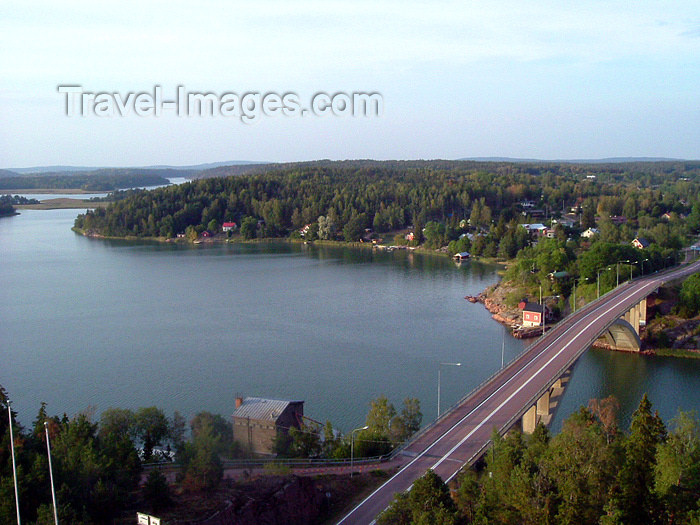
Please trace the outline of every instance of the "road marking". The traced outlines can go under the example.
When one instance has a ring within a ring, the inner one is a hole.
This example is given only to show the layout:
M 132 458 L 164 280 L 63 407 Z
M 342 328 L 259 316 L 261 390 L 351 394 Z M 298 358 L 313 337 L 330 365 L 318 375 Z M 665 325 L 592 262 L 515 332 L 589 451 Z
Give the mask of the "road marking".
M 606 307 L 608 303 L 604 303 L 596 307 L 582 318 L 576 321 L 553 341 L 549 343 L 531 359 L 517 371 L 491 394 L 440 436 L 429 446 L 372 493 L 357 505 L 337 523 L 339 525 L 346 521 L 351 515 L 407 469 L 435 446 L 478 409 L 495 395 L 500 392 L 513 380 L 518 376 L 538 358 L 555 344 L 571 330 L 580 323 L 584 322 L 587 317 Z M 439 461 L 432 468 L 440 464 L 460 446 L 497 411 L 521 390 L 528 383 L 565 350 L 573 341 L 579 337 L 585 328 L 585 327 L 544 365 L 522 385 L 505 401 L 462 440 Z M 625 301 L 649 287 L 654 288 L 667 281 L 655 278 L 650 280 L 646 284 L 635 290 L 622 290 L 618 296 L 623 298 L 596 318 L 593 322 L 587 322 L 588 326 L 598 321 L 605 315 Z M 689 272 L 690 266 L 678 275 L 684 275 Z M 459 472 L 460 468 L 447 479 L 451 480 Z M 700 262 L 695 264 L 700 267 Z M 617 297 L 611 297 L 613 301 Z M 373 520 L 370 525 L 377 521 Z M 533 347 L 539 343 L 535 342 Z
M 430 468 L 434 470 L 440 465 L 477 431 L 487 423 L 491 418 L 495 414 L 503 408 L 509 402 L 538 375 L 565 351 L 584 333 L 580 331 L 567 343 L 532 375 L 528 378 L 507 398 L 487 416 L 443 457 Z M 646 287 L 643 287 L 638 290 L 633 290 L 629 297 L 623 297 L 622 299 L 602 313 L 593 321 L 587 324 L 590 326 L 596 323 L 611 311 L 616 308 L 629 299 L 637 292 L 642 290 Z M 457 474 L 458 470 L 445 481 L 448 482 Z M 545 348 L 548 349 L 555 343 L 552 343 Z M 620 294 L 624 296 L 627 294 Z

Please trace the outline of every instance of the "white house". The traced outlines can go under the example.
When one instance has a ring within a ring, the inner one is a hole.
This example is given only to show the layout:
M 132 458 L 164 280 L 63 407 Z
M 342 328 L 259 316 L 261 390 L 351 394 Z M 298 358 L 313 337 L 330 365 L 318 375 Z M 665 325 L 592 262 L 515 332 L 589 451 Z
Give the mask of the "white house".
M 580 236 L 588 239 L 600 233 L 599 229 L 595 228 L 588 228 L 588 229 L 584 231 Z

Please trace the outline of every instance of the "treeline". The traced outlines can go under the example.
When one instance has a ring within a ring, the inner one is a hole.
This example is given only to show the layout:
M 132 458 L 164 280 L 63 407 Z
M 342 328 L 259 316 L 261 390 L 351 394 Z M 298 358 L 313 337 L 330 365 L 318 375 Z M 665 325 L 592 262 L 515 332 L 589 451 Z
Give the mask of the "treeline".
M 25 429 L 17 421 L 15 412 L 11 410 L 21 518 L 23 523 L 45 525 L 53 523 L 46 436 L 47 428 L 50 440 L 59 522 L 74 525 L 113 523 L 126 514 L 132 516 L 136 510 L 158 513 L 171 507 L 177 498 L 176 493 L 200 493 L 214 490 L 223 478 L 222 458 L 249 458 L 250 454 L 243 445 L 234 441 L 231 420 L 206 411 L 196 414 L 189 423 L 190 437 L 186 439 L 187 421 L 177 411 L 170 418 L 158 407 L 144 407 L 136 410 L 111 408 L 104 411 L 97 422 L 93 421 L 94 411 L 88 410 L 71 418 L 48 415 L 43 402 L 31 426 Z M 405 399 L 400 414 L 383 395 L 372 402 L 366 420 L 366 429 L 354 435 L 355 457 L 384 455 L 420 429 L 422 417 L 418 399 Z M 280 432 L 274 446 L 279 457 L 342 459 L 351 457 L 351 435 L 343 435 L 328 422 L 322 427 L 314 423 Z M 0 467 L 0 523 L 15 523 L 16 513 L 9 428 L 7 394 L 0 385 Z M 173 462 L 179 466 L 175 491 L 156 465 L 163 462 Z
M 239 223 L 249 216 L 260 222 L 255 234 L 258 238 L 286 236 L 306 225 L 318 225 L 319 217 L 324 217 L 330 237 L 356 241 L 368 227 L 379 233 L 395 231 L 412 226 L 419 237 L 427 223 L 432 221 L 444 225 L 446 241 L 457 239 L 461 221 L 471 219 L 470 227 L 487 229 L 500 221 L 525 220 L 518 205 L 524 200 L 536 202 L 549 217 L 558 215 L 562 210 L 581 203 L 595 215 L 598 208 L 611 214 L 619 208 L 629 212 L 632 222 L 647 216 L 653 221 L 665 212 L 686 213 L 700 192 L 700 167 L 693 164 L 587 165 L 553 164 L 539 165 L 437 161 L 397 162 L 356 161 L 340 162 L 321 161 L 300 167 L 273 170 L 260 174 L 223 178 L 211 178 L 134 195 L 111 206 L 78 216 L 76 227 L 112 236 L 173 237 L 190 227 L 200 233 L 208 228 L 212 220 L 217 224 L 231 221 Z M 217 168 L 217 173 L 226 173 L 226 168 Z
M 182 177 L 182 173 L 173 170 L 106 169 L 102 169 L 89 172 L 81 172 L 72 174 L 58 173 L 49 173 L 37 175 L 26 175 L 0 178 L 0 190 L 29 189 L 79 189 L 89 191 L 109 191 L 124 188 L 164 185 L 169 183 L 166 177 L 171 176 Z
M 449 488 L 433 471 L 414 483 L 412 491 L 396 495 L 393 503 L 378 519 L 378 524 L 406 525 L 419 523 L 460 524 L 575 524 L 579 525 L 666 524 L 692 524 L 700 522 L 700 422 L 695 413 L 680 412 L 668 430 L 645 395 L 633 415 L 627 433 L 620 430 L 617 419 L 618 402 L 613 398 L 595 400 L 568 418 L 559 434 L 552 437 L 542 425 L 530 436 L 512 430 L 504 439 L 494 432 L 491 449 L 487 452 L 481 469 L 464 471 Z

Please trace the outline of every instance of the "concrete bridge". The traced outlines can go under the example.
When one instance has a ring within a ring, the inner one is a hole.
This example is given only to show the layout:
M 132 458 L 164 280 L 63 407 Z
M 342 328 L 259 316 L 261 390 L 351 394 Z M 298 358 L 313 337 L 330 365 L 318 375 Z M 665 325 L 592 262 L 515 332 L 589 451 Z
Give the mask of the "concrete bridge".
M 451 481 L 464 466 L 473 464 L 488 448 L 492 431 L 496 429 L 503 434 L 518 424 L 526 431 L 531 431 L 539 421 L 547 423 L 577 359 L 597 340 L 601 337 L 618 348 L 634 351 L 639 349 L 639 321 L 645 321 L 646 297 L 666 282 L 684 278 L 700 270 L 700 260 L 668 271 L 637 279 L 623 284 L 564 319 L 504 368 L 500 370 L 412 440 L 394 461 L 396 472 L 393 476 L 347 514 L 339 523 L 346 524 L 369 524 L 389 505 L 395 493 L 405 491 L 430 468 L 444 480 Z

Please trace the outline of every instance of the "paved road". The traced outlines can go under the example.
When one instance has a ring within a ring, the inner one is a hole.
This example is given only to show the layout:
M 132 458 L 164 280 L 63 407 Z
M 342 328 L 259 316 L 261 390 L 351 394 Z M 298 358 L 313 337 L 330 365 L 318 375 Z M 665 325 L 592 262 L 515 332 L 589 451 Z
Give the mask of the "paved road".
M 509 426 L 522 415 L 547 388 L 586 351 L 605 329 L 628 310 L 664 283 L 700 271 L 700 261 L 667 273 L 654 275 L 623 284 L 597 301 L 569 316 L 526 350 L 521 356 L 438 421 L 435 425 L 418 437 L 403 453 L 412 459 L 390 479 L 359 504 L 338 523 L 343 525 L 372 523 L 378 514 L 389 505 L 395 493 L 408 490 L 414 481 L 431 468 L 444 480 L 450 481 L 465 464 L 473 462 L 487 445 L 494 428 L 502 429 Z

